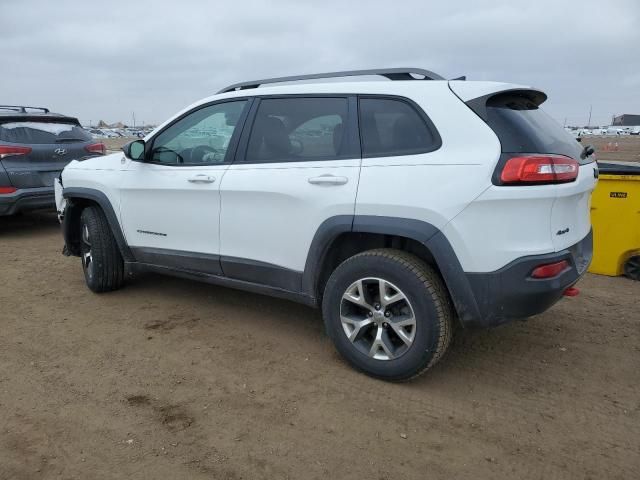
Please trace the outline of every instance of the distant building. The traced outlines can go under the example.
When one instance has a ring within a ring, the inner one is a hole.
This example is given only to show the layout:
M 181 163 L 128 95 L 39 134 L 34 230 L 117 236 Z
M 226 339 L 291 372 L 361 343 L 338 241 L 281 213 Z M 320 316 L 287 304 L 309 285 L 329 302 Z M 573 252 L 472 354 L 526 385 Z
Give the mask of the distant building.
M 612 126 L 636 126 L 640 125 L 640 115 L 628 114 L 624 114 L 614 117 Z

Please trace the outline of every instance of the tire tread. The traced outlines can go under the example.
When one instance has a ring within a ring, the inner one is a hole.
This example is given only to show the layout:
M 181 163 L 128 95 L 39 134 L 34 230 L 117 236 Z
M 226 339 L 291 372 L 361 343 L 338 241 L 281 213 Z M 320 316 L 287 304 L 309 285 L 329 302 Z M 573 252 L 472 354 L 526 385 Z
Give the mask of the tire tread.
M 119 289 L 124 284 L 124 263 L 119 249 L 105 215 L 99 207 L 95 206 L 89 206 L 82 211 L 81 218 L 81 225 L 86 223 L 91 238 L 94 260 L 94 271 L 93 284 L 87 280 L 87 284 L 92 291 L 99 293 L 111 291 Z

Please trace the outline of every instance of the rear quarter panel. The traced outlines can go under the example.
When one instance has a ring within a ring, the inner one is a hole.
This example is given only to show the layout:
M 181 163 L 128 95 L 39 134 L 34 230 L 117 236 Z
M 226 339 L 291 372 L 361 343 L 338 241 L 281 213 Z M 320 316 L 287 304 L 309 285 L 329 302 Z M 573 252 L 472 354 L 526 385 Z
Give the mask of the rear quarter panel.
M 441 229 L 486 189 L 491 185 L 491 176 L 500 154 L 500 143 L 492 130 L 449 90 L 447 82 L 433 82 L 425 85 L 420 82 L 408 82 L 394 89 L 394 94 L 409 98 L 418 104 L 432 120 L 442 138 L 442 145 L 437 151 L 416 155 L 394 156 L 363 159 L 355 215 L 374 215 L 421 220 Z

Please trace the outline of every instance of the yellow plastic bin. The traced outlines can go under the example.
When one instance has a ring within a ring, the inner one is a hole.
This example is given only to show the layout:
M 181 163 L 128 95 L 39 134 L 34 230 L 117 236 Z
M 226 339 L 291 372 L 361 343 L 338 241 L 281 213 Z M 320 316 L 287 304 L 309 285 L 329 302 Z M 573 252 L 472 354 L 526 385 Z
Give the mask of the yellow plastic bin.
M 598 162 L 600 175 L 598 183 L 592 197 L 591 212 L 594 238 L 594 254 L 589 272 L 611 276 L 625 275 L 635 280 L 640 280 L 640 162 Z

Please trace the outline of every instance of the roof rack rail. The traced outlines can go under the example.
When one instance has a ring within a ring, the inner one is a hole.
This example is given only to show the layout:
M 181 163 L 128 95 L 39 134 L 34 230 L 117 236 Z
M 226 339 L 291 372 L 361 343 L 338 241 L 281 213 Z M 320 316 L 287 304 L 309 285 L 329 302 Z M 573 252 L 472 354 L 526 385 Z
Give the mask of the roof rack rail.
M 237 83 L 220 90 L 217 94 L 225 93 L 233 91 L 256 88 L 262 85 L 267 84 L 316 79 L 335 78 L 353 76 L 358 76 L 377 75 L 385 77 L 391 80 L 444 80 L 444 78 L 433 72 L 418 68 L 389 68 L 385 69 L 380 69 L 358 70 L 333 72 L 293 76 L 281 77 L 259 80 Z M 413 75 L 419 75 L 424 78 L 417 78 Z
M 23 113 L 27 113 L 27 109 L 34 110 L 39 110 L 43 112 L 44 113 L 50 113 L 50 110 L 48 108 L 40 107 L 23 106 L 7 105 L 0 105 L 0 109 L 5 110 L 9 110 L 18 112 Z

